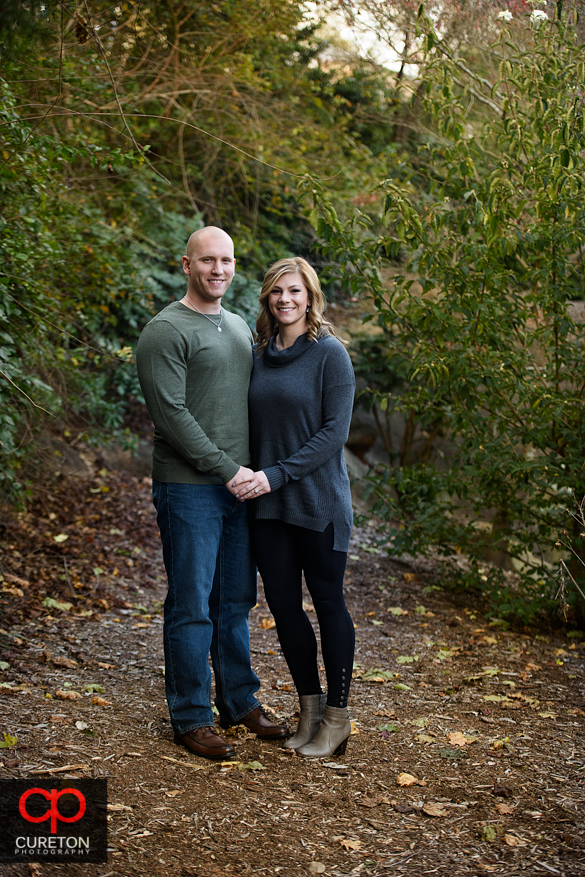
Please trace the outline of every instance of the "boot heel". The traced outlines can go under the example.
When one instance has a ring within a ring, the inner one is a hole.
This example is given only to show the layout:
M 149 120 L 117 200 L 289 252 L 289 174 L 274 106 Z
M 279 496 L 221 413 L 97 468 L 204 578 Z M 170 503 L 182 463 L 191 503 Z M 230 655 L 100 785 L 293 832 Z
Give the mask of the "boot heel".
M 340 755 L 344 755 L 346 751 L 348 740 L 349 738 L 344 739 L 335 750 L 333 754 L 335 756 Z

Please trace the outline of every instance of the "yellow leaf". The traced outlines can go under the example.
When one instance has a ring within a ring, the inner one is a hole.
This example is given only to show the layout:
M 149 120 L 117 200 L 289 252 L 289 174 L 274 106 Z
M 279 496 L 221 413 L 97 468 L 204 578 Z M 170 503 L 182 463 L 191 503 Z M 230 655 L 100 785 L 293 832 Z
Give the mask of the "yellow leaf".
M 552 712 L 543 712 L 539 713 L 539 717 L 545 718 L 556 719 L 558 715 Z
M 350 735 L 357 735 L 361 732 L 357 726 L 355 721 L 350 721 L 351 728 Z
M 412 573 L 405 572 L 403 575 L 404 580 L 406 583 L 410 583 L 416 580 L 416 574 Z
M 409 786 L 419 784 L 419 781 L 417 777 L 413 775 L 408 773 L 403 772 L 398 775 L 397 780 L 397 784 L 400 786 Z
M 68 539 L 69 538 L 68 534 L 64 534 L 62 533 L 53 537 L 54 541 L 58 543 L 62 543 Z
M 266 630 L 274 629 L 277 626 L 273 617 L 269 618 L 265 618 L 261 619 L 261 627 Z

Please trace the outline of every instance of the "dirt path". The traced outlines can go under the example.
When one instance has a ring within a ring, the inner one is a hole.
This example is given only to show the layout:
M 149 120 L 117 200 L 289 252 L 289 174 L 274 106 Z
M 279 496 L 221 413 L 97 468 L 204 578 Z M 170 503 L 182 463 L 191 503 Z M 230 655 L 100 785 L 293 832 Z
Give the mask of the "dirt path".
M 243 729 L 235 731 L 238 762 L 218 765 L 193 757 L 173 744 L 163 693 L 161 602 L 164 596 L 164 578 L 147 483 L 103 470 L 89 483 L 45 487 L 30 513 L 4 517 L 1 537 L 0 732 L 18 738 L 14 747 L 0 749 L 1 776 L 108 776 L 110 806 L 108 865 L 0 865 L 0 875 L 56 874 L 227 877 L 234 874 L 418 875 L 575 875 L 585 873 L 584 757 L 585 645 L 582 640 L 535 637 L 500 630 L 475 613 L 468 597 L 457 604 L 440 587 L 440 574 L 420 563 L 397 564 L 374 552 L 366 530 L 355 534 L 347 576 L 347 599 L 356 625 L 357 649 L 351 704 L 354 731 L 344 759 L 314 763 L 284 752 L 277 743 L 261 743 Z M 292 724 L 296 703 L 263 596 L 251 617 L 253 662 L 262 682 L 261 701 Z

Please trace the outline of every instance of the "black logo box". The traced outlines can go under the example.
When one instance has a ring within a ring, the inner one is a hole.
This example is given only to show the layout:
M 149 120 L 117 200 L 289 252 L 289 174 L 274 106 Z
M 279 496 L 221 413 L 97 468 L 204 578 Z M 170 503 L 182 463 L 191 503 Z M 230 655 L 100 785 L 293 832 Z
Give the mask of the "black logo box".
M 29 778 L 25 779 L 0 779 L 0 862 L 47 862 L 62 863 L 83 862 L 100 864 L 107 862 L 107 778 L 87 779 L 58 778 L 48 779 Z

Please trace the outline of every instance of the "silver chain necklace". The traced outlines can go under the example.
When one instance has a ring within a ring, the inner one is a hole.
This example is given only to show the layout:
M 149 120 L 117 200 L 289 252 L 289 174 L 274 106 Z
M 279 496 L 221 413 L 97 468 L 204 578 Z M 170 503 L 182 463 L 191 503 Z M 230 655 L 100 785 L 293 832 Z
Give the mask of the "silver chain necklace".
M 189 307 L 190 307 L 202 316 L 203 316 L 212 323 L 212 325 L 216 328 L 218 332 L 222 333 L 221 325 L 223 318 L 223 311 L 220 306 L 220 317 L 219 322 L 217 325 L 211 317 L 203 312 L 199 311 L 192 303 L 185 299 L 185 300 Z

